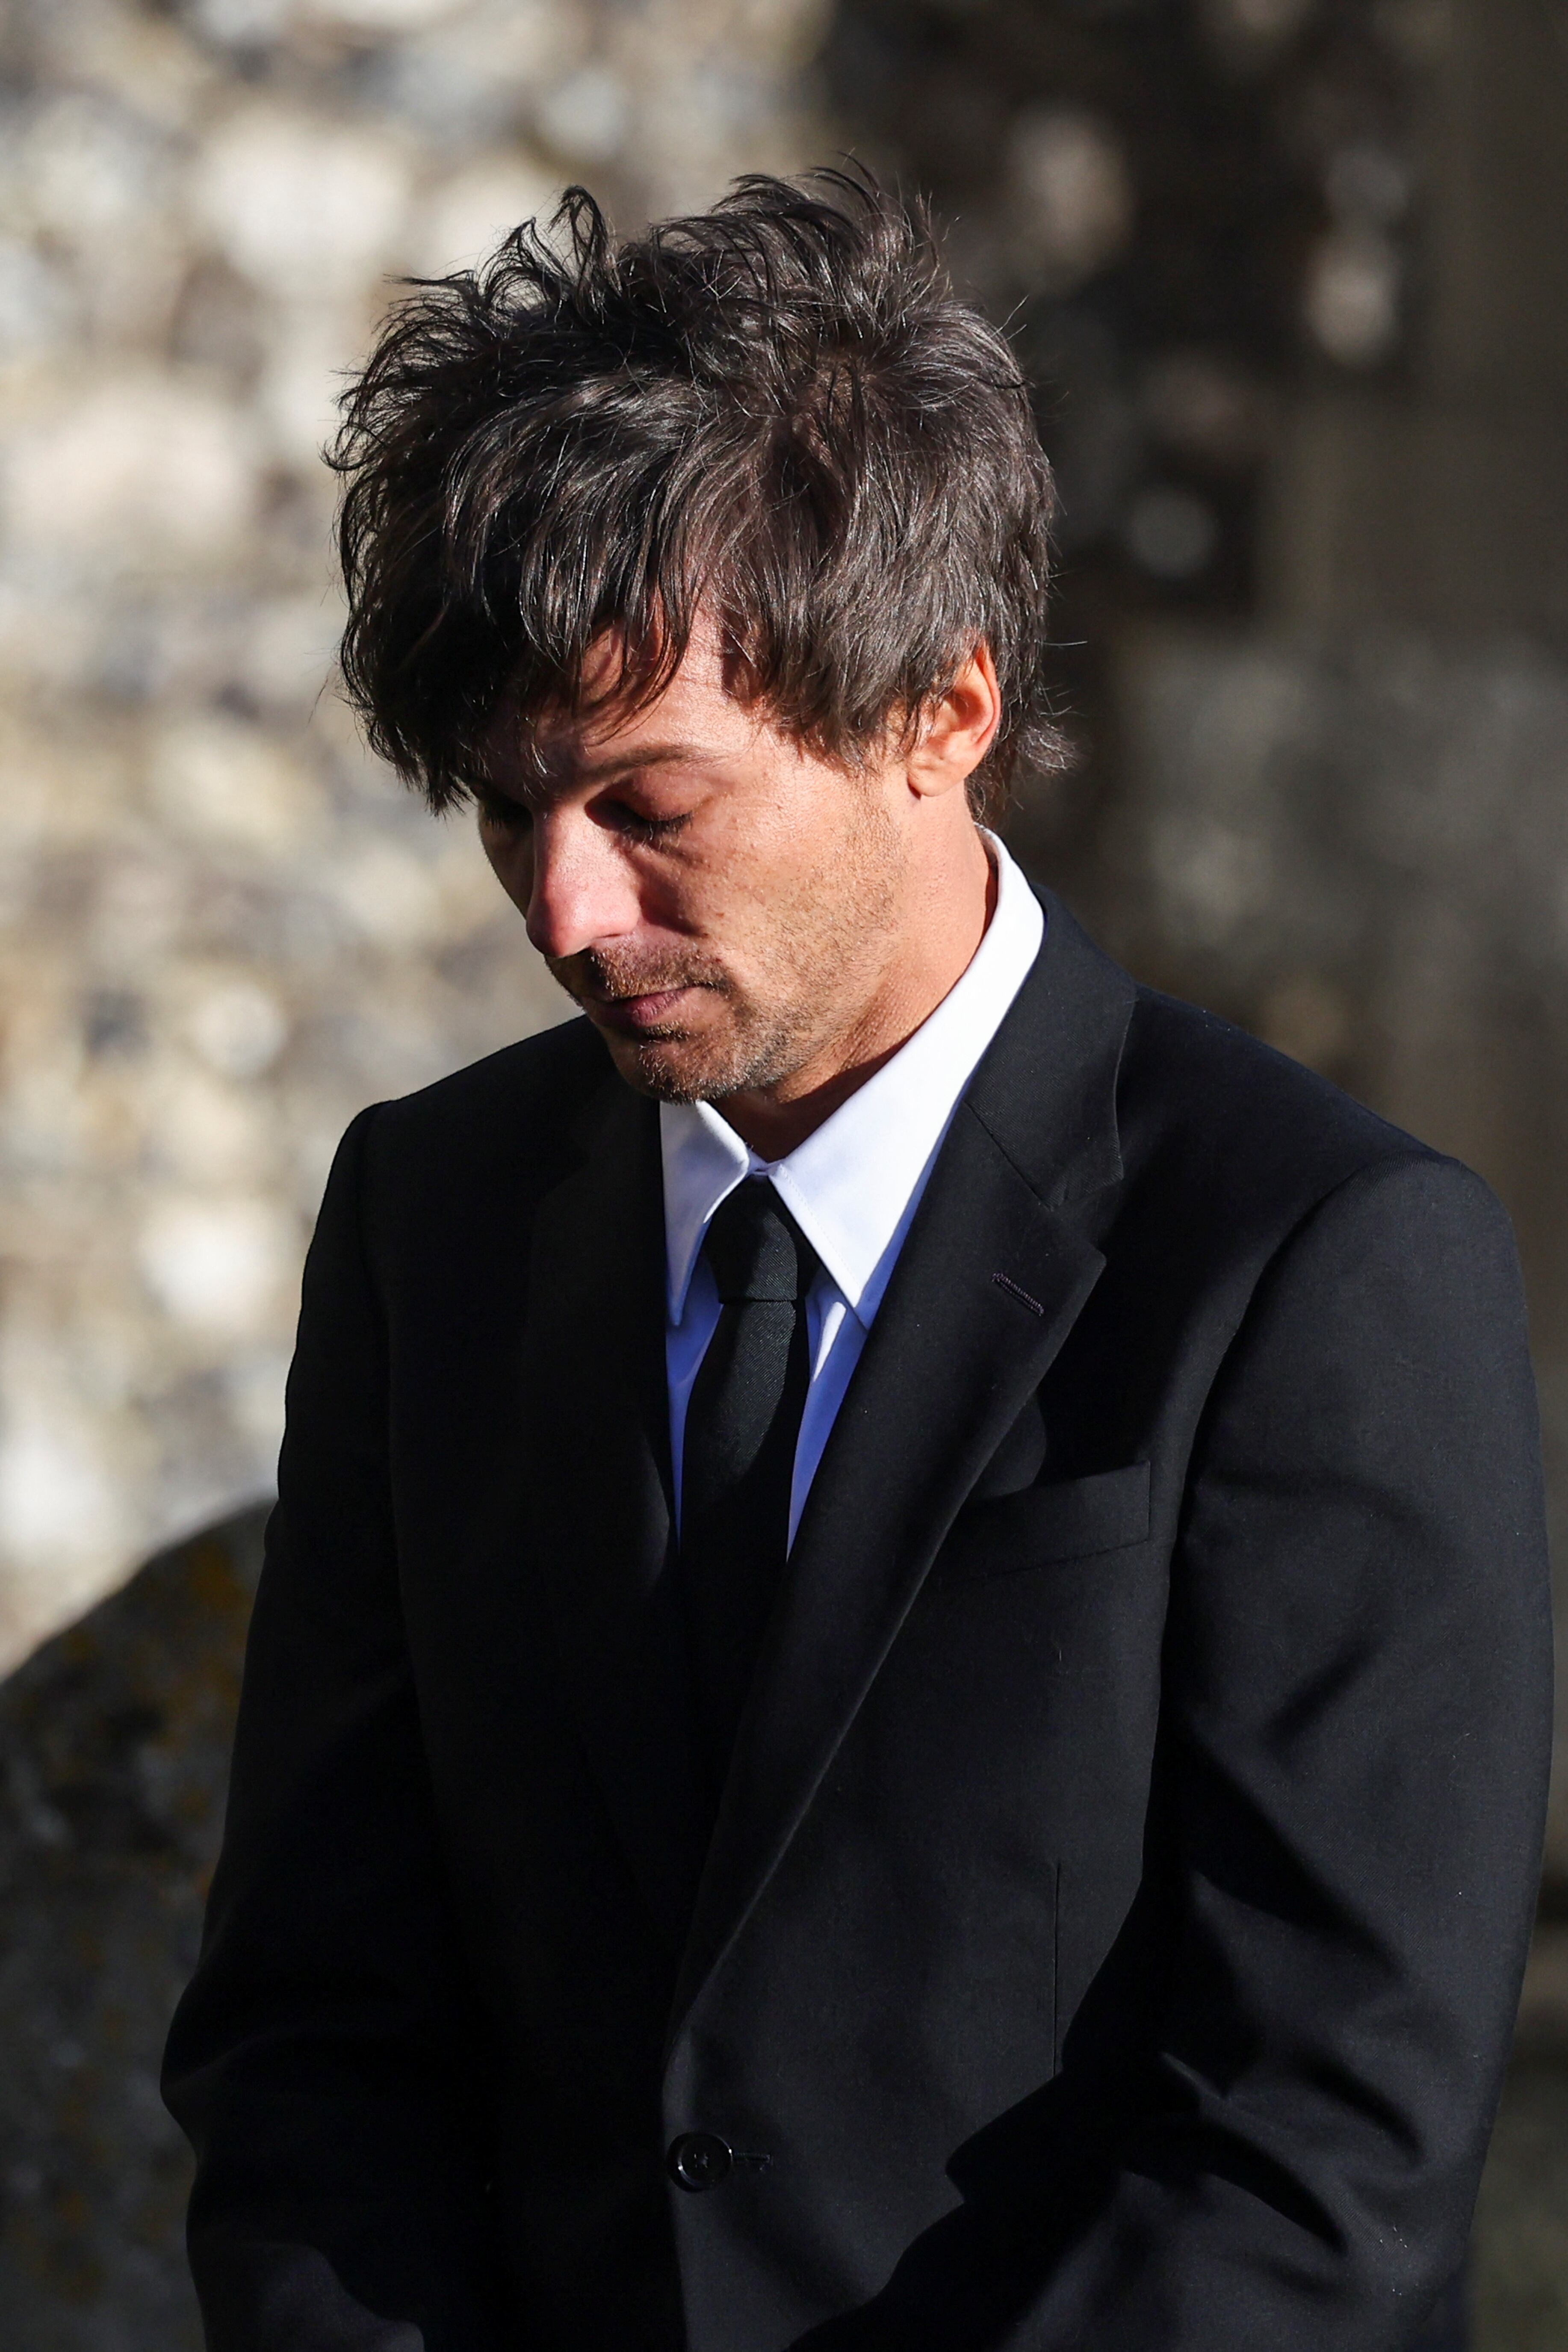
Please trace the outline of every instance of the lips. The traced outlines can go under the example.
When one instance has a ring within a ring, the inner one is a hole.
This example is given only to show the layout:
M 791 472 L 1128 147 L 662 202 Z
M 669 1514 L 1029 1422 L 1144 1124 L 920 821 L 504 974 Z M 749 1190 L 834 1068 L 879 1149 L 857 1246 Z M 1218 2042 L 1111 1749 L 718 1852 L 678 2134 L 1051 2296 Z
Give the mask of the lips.
M 631 1034 L 644 1034 L 663 1024 L 691 991 L 686 985 L 638 994 L 591 1000 L 589 1007 L 595 1017 L 608 1026 Z

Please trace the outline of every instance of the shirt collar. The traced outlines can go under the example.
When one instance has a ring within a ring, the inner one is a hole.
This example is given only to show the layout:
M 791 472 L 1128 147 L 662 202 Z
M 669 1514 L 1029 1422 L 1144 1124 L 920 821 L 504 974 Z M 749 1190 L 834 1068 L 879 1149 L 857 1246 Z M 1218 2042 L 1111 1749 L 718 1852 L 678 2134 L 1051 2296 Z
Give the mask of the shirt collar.
M 721 1202 L 749 1174 L 767 1174 L 852 1310 L 868 1325 L 878 1308 L 919 1194 L 962 1095 L 1035 960 L 1044 934 L 1044 909 L 999 838 L 984 834 L 997 876 L 996 906 L 975 954 L 955 985 L 903 1046 L 791 1154 L 773 1164 L 756 1157 L 711 1104 L 660 1105 L 668 1318 L 679 1325 L 709 1220 Z

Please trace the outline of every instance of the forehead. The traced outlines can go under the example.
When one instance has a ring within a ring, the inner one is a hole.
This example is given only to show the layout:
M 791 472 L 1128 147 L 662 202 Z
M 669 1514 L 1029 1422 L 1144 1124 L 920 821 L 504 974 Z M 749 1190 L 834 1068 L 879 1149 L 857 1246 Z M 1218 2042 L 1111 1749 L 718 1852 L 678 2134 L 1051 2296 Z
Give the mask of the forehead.
M 763 710 L 738 701 L 727 688 L 716 636 L 710 629 L 699 629 L 668 685 L 644 703 L 594 699 L 613 683 L 616 649 L 612 639 L 602 640 L 584 668 L 584 711 L 523 718 L 510 697 L 502 697 L 485 740 L 486 774 L 500 787 L 531 797 L 546 797 L 631 768 L 718 762 L 754 750 L 777 731 Z

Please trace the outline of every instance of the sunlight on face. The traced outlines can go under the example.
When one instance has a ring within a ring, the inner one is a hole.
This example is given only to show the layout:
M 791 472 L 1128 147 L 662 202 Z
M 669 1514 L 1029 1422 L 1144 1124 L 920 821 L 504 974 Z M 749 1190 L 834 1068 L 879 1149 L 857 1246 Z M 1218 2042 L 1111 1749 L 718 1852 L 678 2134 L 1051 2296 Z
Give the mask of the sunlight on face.
M 622 1076 L 643 1091 L 667 1100 L 712 1099 L 781 1085 L 828 1047 L 849 1039 L 879 981 L 895 917 L 904 852 L 893 772 L 874 763 L 853 772 L 810 753 L 726 692 L 715 639 L 699 634 L 668 688 L 643 711 L 605 715 L 535 735 L 529 758 L 502 713 L 494 729 L 479 827 L 487 855 L 554 975 L 600 1030 Z

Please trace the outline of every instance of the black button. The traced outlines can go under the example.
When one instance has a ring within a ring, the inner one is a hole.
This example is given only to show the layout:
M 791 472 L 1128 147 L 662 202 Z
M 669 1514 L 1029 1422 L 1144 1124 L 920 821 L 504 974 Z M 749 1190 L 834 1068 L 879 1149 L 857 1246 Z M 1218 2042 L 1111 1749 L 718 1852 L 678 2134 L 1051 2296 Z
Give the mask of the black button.
M 704 2191 L 721 2185 L 734 2169 L 735 2156 L 728 2143 L 715 2134 L 690 2131 L 679 2136 L 669 2146 L 666 2159 L 668 2171 L 675 2183 L 691 2193 Z

